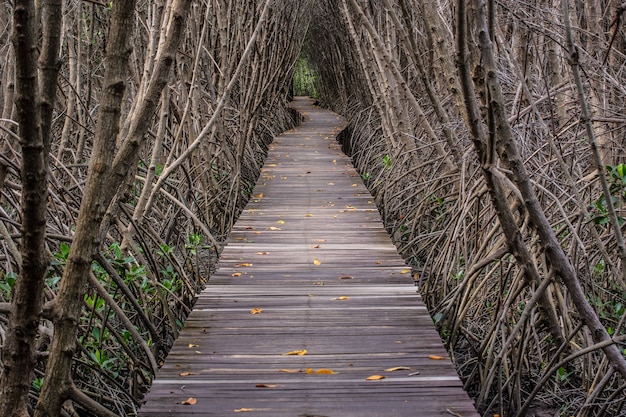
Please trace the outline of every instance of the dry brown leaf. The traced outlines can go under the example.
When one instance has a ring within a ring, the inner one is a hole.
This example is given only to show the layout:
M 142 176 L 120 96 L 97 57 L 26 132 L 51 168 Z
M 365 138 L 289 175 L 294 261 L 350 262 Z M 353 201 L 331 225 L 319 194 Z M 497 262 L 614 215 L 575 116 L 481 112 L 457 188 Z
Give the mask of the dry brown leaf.
M 385 379 L 386 377 L 382 375 L 373 375 L 366 378 L 367 381 L 380 380 Z
M 432 360 L 443 360 L 449 358 L 447 357 L 446 357 L 438 355 L 428 355 L 428 358 Z
M 337 300 L 342 301 L 349 300 L 349 297 L 347 296 L 342 296 L 334 298 L 331 300 Z
M 314 249 L 318 249 L 322 246 L 318 244 L 317 245 L 313 245 L 312 248 Z
M 257 252 L 257 255 L 269 255 L 269 252 Z
M 286 373 L 300 373 L 303 371 L 299 369 L 298 370 L 292 369 L 291 369 L 281 369 L 277 372 Z
M 263 193 L 259 193 L 257 196 L 257 198 L 262 199 L 264 195 Z
M 234 272 L 236 273 L 232 273 L 231 276 L 234 277 L 239 277 L 243 274 L 239 272 Z
M 179 376 L 184 377 L 193 375 L 197 375 L 197 373 L 195 372 L 183 372 L 179 374 Z
M 330 369 L 323 368 L 315 371 L 315 374 L 322 375 L 331 375 L 338 374 L 338 372 L 336 372 Z
M 343 275 L 345 276 L 340 276 L 339 278 L 340 280 L 344 280 L 353 279 L 353 277 L 348 275 Z
M 236 409 L 233 411 L 237 413 L 244 412 L 251 412 L 255 410 L 252 408 L 241 408 L 240 409 Z
M 313 264 L 317 266 L 321 265 L 322 262 L 318 259 L 314 259 Z
M 283 356 L 291 356 L 295 355 L 302 356 L 306 355 L 309 352 L 305 349 L 301 349 L 303 350 L 297 350 L 288 352 L 283 354 Z
M 263 310 L 262 308 L 255 308 L 251 309 L 251 314 L 256 315 L 256 314 L 260 314 Z
M 380 261 L 376 261 L 377 266 L 378 265 L 380 265 L 384 262 Z
M 385 371 L 388 372 L 392 372 L 404 370 L 411 370 L 411 368 L 410 367 L 402 366 L 398 366 L 400 367 L 395 367 L 386 369 Z
M 197 403 L 197 399 L 192 397 L 189 397 L 188 399 L 181 402 L 181 404 L 186 405 L 195 405 Z
M 235 267 L 250 267 L 254 265 L 251 263 L 242 263 L 240 264 L 236 264 Z
M 254 387 L 261 388 L 275 388 L 278 386 L 274 384 L 256 384 L 256 386 Z

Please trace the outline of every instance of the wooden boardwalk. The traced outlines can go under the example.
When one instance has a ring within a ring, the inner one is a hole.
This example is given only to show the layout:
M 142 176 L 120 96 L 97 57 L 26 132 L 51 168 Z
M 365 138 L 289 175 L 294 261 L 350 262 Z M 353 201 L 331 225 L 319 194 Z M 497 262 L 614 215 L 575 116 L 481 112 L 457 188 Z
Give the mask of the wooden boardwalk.
M 313 107 L 310 99 L 298 98 L 293 105 L 306 117 L 305 124 L 276 138 L 251 200 L 232 231 L 215 273 L 210 279 L 158 376 L 139 414 L 144 417 L 244 415 L 274 417 L 395 417 L 478 416 L 451 363 L 406 267 L 384 230 L 372 198 L 335 139 L 345 122 L 335 114 Z

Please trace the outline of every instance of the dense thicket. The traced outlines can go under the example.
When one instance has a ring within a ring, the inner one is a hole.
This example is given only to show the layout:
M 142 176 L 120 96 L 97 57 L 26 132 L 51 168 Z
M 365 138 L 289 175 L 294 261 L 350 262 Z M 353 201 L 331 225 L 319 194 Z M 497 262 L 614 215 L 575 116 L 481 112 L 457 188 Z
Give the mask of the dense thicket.
M 529 409 L 548 408 L 560 415 L 595 416 L 624 415 L 626 284 L 622 229 L 626 186 L 624 92 L 625 41 L 622 20 L 624 5 L 617 1 L 558 1 L 548 2 L 392 0 L 369 1 L 319 1 L 304 53 L 317 76 L 316 88 L 323 102 L 349 117 L 352 123 L 342 139 L 380 205 L 387 225 L 414 272 L 433 317 L 451 351 L 468 390 L 476 396 L 478 408 L 487 415 L 526 415 Z
M 2 345 L 0 415 L 47 416 L 132 414 L 186 317 L 235 218 L 249 197 L 271 136 L 295 123 L 286 103 L 291 91 L 311 94 L 351 120 L 341 139 L 374 195 L 391 234 L 414 271 L 424 298 L 470 392 L 485 415 L 523 416 L 537 407 L 579 417 L 625 415 L 626 249 L 622 235 L 626 194 L 624 83 L 626 41 L 623 21 L 626 5 L 617 0 L 569 1 L 302 0 L 298 1 L 138 0 L 103 2 L 95 0 L 15 0 L 0 4 L 0 255 L 4 261 L 0 283 L 0 341 Z
M 275 134 L 294 125 L 294 117 L 286 106 L 292 77 L 306 29 L 306 1 L 277 5 L 265 0 L 238 2 L 173 0 L 108 2 L 68 0 L 17 1 L 0 4 L 0 133 L 2 137 L 0 230 L 3 265 L 0 293 L 4 315 L 0 315 L 0 339 L 4 364 L 0 386 L 0 415 L 28 416 L 37 404 L 37 416 L 77 415 L 128 415 L 134 413 L 155 372 L 178 333 L 199 289 L 208 279 L 211 263 L 252 190 L 268 145 Z M 29 151 L 50 166 L 37 169 L 49 192 L 39 200 L 44 212 L 29 214 L 24 209 L 33 164 L 25 159 Z M 29 221 L 43 230 L 40 249 L 27 242 L 37 240 Z M 48 134 L 39 128 L 53 102 Z M 33 300 L 27 307 L 19 297 L 20 291 Z M 35 286 L 25 287 L 27 270 Z M 32 268 L 34 255 L 40 256 L 38 269 Z M 59 69 L 58 77 L 48 71 L 50 67 Z M 22 364 L 33 364 L 32 375 Z M 29 135 L 42 142 L 27 143 Z

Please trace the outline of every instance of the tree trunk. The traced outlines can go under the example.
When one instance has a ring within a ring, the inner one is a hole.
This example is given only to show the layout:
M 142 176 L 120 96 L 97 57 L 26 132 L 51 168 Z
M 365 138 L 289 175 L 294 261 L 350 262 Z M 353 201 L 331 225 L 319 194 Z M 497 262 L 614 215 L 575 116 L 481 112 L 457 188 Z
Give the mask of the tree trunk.
M 3 347 L 4 370 L 0 378 L 0 416 L 28 416 L 28 392 L 32 381 L 36 357 L 35 342 L 43 300 L 43 287 L 49 263 L 45 241 L 48 176 L 49 133 L 56 89 L 59 43 L 62 21 L 61 0 L 47 0 L 44 4 L 44 35 L 39 63 L 40 75 L 38 81 L 37 72 L 37 32 L 36 7 L 32 0 L 17 0 L 15 4 L 13 19 L 13 41 L 16 63 L 16 104 L 19 136 L 22 153 L 21 171 L 22 187 L 21 209 L 22 225 L 21 265 L 18 279 L 13 290 L 6 341 Z

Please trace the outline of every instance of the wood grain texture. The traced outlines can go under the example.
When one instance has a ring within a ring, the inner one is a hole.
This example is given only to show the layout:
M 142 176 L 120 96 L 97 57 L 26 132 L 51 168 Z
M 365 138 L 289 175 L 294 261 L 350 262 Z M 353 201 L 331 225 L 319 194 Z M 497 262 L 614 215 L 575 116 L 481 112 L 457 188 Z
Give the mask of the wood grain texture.
M 232 415 L 310 417 L 395 417 L 478 416 L 458 377 L 412 281 L 411 274 L 385 232 L 372 198 L 335 139 L 345 121 L 331 112 L 314 107 L 310 99 L 298 98 L 293 105 L 307 118 L 302 126 L 276 137 L 251 200 L 232 231 L 216 271 L 208 283 L 147 396 L 140 417 L 193 416 L 228 416 Z M 382 375 L 385 379 L 366 381 L 371 375 Z M 319 369 L 330 370 L 337 374 L 316 374 Z M 191 397 L 197 401 L 192 405 L 182 404 Z M 307 350 L 304 355 L 286 353 Z M 432 360 L 431 355 L 441 356 L 443 360 Z

